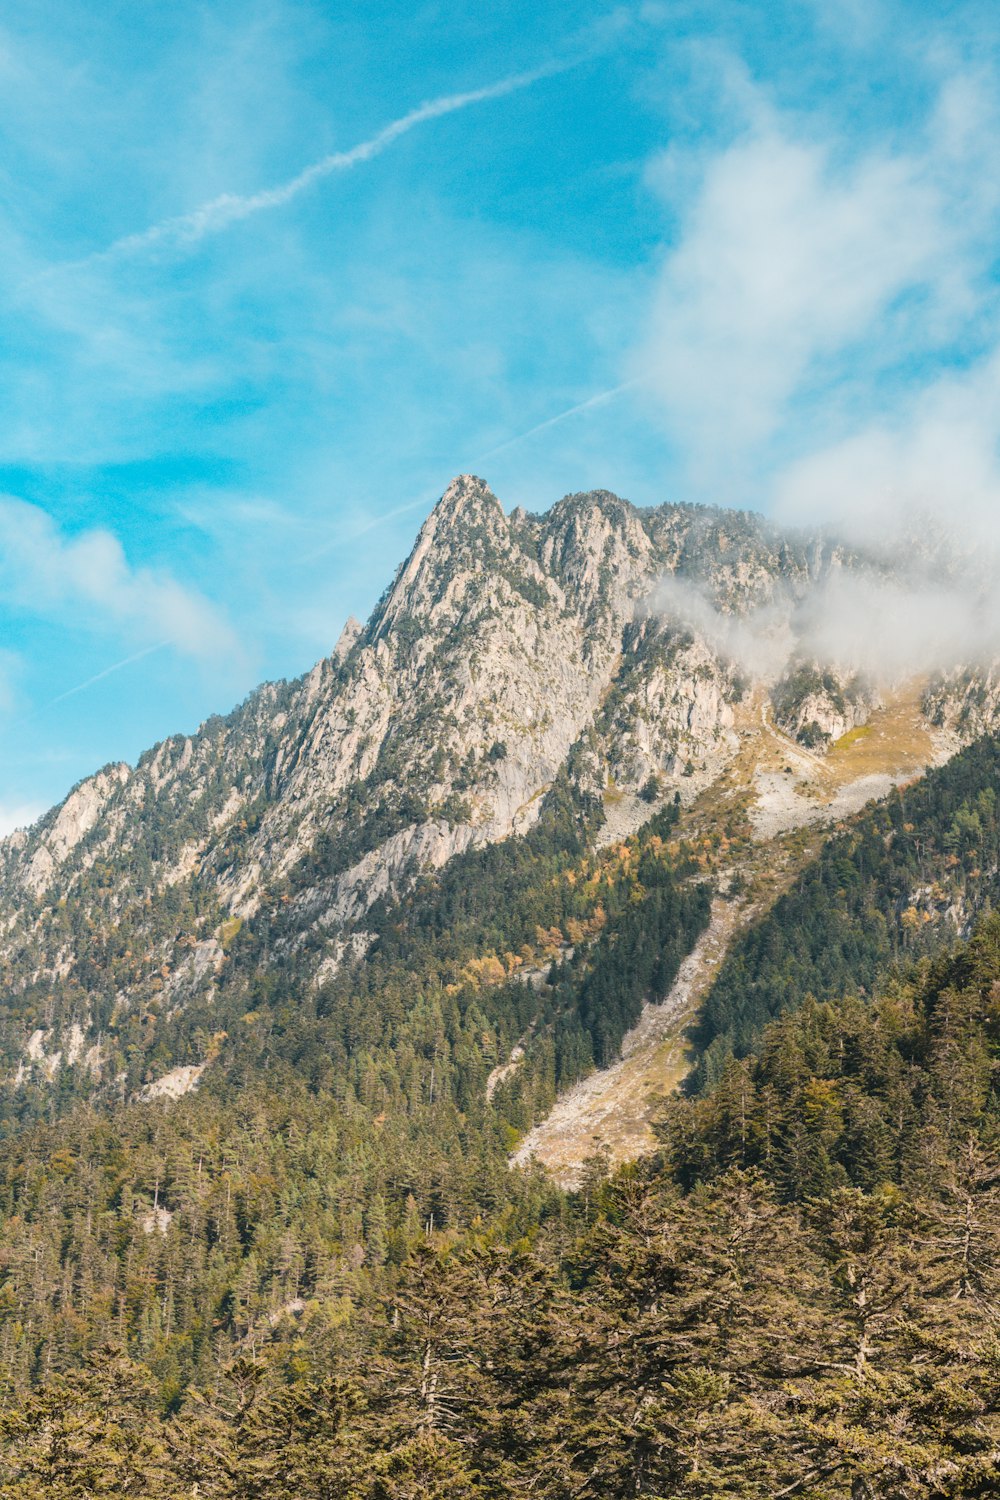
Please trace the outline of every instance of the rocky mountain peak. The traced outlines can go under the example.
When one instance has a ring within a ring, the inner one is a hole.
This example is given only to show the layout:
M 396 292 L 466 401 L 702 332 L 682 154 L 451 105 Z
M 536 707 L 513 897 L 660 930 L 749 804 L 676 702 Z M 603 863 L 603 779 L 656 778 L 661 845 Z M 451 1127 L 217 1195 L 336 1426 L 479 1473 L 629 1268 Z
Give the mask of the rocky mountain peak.
M 504 516 L 501 503 L 482 478 L 471 474 L 460 474 L 451 481 L 432 511 L 429 522 L 434 522 L 437 528 L 462 520 L 475 522 L 490 516 L 494 518 Z
M 481 572 L 484 567 L 509 553 L 515 546 L 502 505 L 482 479 L 464 473 L 451 482 L 421 528 L 411 554 L 402 567 L 372 624 L 373 635 L 384 635 L 404 617 L 425 616 L 453 587 L 462 574 Z
M 647 589 L 654 570 L 653 546 L 636 510 L 626 501 L 605 490 L 565 496 L 550 512 L 542 554 L 542 565 L 588 609 L 599 601 L 623 615 L 629 614 L 636 598 Z
M 464 473 L 453 479 L 421 528 L 416 544 L 401 577 L 411 577 L 428 556 L 441 563 L 468 558 L 471 548 L 481 547 L 484 542 L 491 546 L 508 547 L 510 542 L 509 526 L 500 502 L 483 479 Z

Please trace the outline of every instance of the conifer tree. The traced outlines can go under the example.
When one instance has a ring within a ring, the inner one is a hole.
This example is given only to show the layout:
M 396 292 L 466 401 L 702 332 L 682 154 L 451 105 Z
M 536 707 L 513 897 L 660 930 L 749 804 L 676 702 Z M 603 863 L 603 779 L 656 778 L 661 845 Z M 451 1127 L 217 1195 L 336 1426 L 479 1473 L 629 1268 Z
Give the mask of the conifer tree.
M 0 1495 L 6 1500 L 90 1500 L 106 1496 L 166 1494 L 169 1477 L 167 1454 L 159 1432 L 155 1382 L 117 1347 L 108 1345 L 93 1353 L 82 1370 L 47 1381 L 17 1410 L 0 1413 L 0 1430 L 5 1448 L 0 1463 Z

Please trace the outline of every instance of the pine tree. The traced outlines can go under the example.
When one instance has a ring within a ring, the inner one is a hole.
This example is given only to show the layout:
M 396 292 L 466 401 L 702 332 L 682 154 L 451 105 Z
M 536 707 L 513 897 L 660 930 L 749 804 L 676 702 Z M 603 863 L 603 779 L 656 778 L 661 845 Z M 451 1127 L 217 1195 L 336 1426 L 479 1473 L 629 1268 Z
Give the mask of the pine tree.
M 167 1455 L 159 1431 L 155 1383 L 148 1374 L 114 1346 L 105 1346 L 90 1357 L 82 1370 L 70 1376 L 58 1376 L 41 1387 L 19 1410 L 0 1414 L 0 1430 L 6 1447 L 0 1465 L 0 1495 L 11 1500 L 90 1500 L 106 1496 L 146 1495 L 157 1496 L 168 1493 Z
M 376 1457 L 372 1467 L 370 1500 L 478 1500 L 482 1493 L 478 1483 L 480 1477 L 461 1445 L 438 1432 L 425 1432 Z

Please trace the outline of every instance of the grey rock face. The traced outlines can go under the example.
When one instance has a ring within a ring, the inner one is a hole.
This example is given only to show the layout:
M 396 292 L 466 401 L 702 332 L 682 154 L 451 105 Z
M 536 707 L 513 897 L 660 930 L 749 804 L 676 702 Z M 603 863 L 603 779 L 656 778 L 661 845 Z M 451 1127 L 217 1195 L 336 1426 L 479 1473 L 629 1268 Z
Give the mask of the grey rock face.
M 924 697 L 924 711 L 932 722 L 957 734 L 966 742 L 986 733 L 997 733 L 1000 729 L 1000 668 L 995 665 L 938 674 L 930 683 Z
M 810 749 L 822 750 L 851 730 L 866 722 L 871 713 L 883 701 L 876 686 L 862 678 L 809 662 L 800 662 L 775 686 L 772 695 L 776 723 L 784 732 Z

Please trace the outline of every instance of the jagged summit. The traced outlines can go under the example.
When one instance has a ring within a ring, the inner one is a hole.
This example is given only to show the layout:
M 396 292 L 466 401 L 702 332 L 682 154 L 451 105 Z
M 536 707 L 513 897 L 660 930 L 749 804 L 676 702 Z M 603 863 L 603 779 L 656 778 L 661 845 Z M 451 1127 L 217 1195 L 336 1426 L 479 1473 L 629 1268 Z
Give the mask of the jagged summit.
M 456 476 L 449 484 L 431 514 L 431 519 L 455 518 L 468 512 L 482 513 L 485 509 L 502 513 L 501 503 L 483 478 L 467 473 Z
M 453 479 L 435 505 L 421 528 L 411 558 L 417 554 L 424 555 L 433 545 L 442 546 L 459 545 L 471 535 L 485 528 L 489 533 L 507 525 L 502 504 L 483 479 L 465 473 Z
M 370 628 L 373 635 L 385 634 L 401 617 L 418 615 L 439 600 L 453 578 L 464 572 L 477 572 L 509 551 L 512 544 L 510 528 L 499 501 L 482 479 L 462 474 L 452 481 L 422 526 L 409 557 L 401 567 L 383 603 L 377 609 Z
M 332 653 L 332 658 L 339 662 L 345 659 L 363 632 L 363 625 L 351 614 L 347 619 Z

